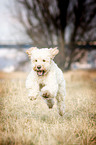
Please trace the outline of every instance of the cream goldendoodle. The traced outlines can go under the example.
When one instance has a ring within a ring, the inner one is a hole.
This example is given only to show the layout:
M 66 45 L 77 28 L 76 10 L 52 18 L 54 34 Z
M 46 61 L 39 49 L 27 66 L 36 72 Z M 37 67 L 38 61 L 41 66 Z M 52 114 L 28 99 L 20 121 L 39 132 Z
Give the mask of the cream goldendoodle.
M 57 107 L 60 115 L 63 115 L 64 113 L 64 107 L 65 89 L 65 80 L 64 80 L 62 71 L 58 68 L 57 64 L 53 61 L 53 59 L 58 53 L 59 51 L 56 46 L 56 48 L 49 48 L 51 49 L 46 48 L 38 49 L 37 47 L 33 47 L 28 50 L 25 52 L 29 55 L 30 59 L 31 57 L 32 69 L 27 78 L 26 83 L 26 87 L 28 90 L 28 96 L 29 96 L 31 100 L 35 100 L 37 97 L 42 96 L 46 101 L 49 108 L 52 108 L 54 104 L 54 97 L 57 101 Z

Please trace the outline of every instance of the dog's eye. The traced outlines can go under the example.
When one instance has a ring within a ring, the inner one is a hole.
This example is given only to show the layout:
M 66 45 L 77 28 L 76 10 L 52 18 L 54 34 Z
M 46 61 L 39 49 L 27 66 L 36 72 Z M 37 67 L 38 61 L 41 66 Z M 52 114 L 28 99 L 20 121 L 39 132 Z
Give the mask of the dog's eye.
M 34 61 L 37 62 L 37 60 Z
M 43 59 L 43 62 L 47 61 Z

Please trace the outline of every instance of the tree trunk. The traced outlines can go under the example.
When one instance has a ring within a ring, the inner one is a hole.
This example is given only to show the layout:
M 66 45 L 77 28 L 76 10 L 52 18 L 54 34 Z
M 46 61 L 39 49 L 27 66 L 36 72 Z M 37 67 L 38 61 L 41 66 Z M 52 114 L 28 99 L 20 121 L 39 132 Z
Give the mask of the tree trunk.
M 59 43 L 58 47 L 59 45 L 59 53 L 56 57 L 55 60 L 58 66 L 63 70 L 66 68 L 64 68 L 65 54 L 64 42 L 64 38 L 62 33 L 59 38 L 58 38 L 60 43 Z

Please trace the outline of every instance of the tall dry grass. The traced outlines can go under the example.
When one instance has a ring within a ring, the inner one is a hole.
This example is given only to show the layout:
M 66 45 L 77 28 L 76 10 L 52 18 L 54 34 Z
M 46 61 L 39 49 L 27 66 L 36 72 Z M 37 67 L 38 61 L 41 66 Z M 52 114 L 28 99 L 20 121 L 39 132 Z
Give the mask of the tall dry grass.
M 1 73 L 0 86 L 0 145 L 95 145 L 96 143 L 96 72 L 76 71 L 72 71 L 74 72 L 68 72 L 64 74 L 66 81 L 66 89 L 67 93 L 65 101 L 66 108 L 65 109 L 65 113 L 64 117 L 60 117 L 57 112 L 56 107 L 55 107 L 51 110 L 47 108 L 46 104 L 44 103 L 43 99 L 39 98 L 35 101 L 30 101 L 27 97 L 27 93 L 25 87 L 25 80 L 26 74 L 22 75 L 21 72 L 19 75 L 13 74 L 5 74 Z

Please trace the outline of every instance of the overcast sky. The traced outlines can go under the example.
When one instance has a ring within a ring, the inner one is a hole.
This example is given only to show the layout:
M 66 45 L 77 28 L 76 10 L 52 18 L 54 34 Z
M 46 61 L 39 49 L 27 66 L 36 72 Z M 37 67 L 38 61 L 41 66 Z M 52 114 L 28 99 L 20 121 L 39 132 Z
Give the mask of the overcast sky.
M 23 27 L 19 22 L 17 18 L 13 16 L 15 15 L 11 14 L 15 12 L 12 11 L 15 11 L 14 2 L 17 0 L 0 0 L 0 44 L 7 44 L 5 43 L 9 44 L 24 43 L 22 42 L 27 43 L 30 41 L 28 37 L 26 36 L 25 31 Z

